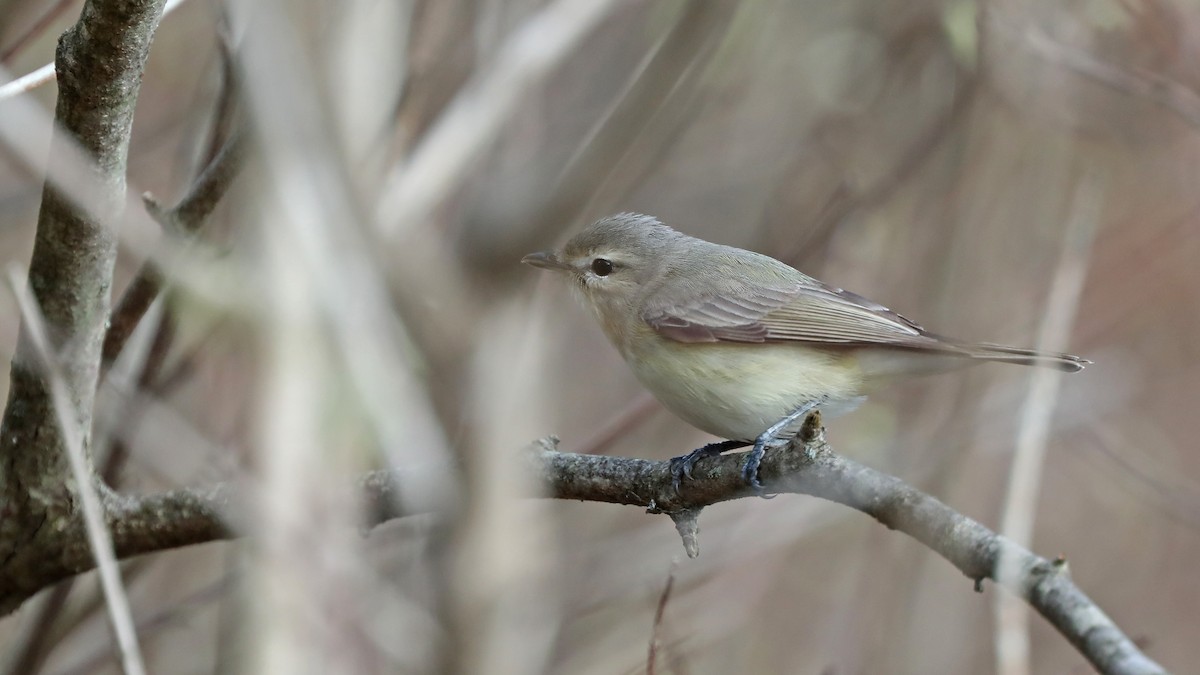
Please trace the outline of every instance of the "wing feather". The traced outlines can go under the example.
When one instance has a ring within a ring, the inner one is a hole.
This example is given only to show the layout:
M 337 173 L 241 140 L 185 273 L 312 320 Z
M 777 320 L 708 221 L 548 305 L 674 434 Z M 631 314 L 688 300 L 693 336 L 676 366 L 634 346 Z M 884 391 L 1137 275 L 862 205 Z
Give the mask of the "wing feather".
M 741 282 L 736 285 L 728 284 L 717 294 L 705 294 L 644 308 L 642 318 L 661 335 L 680 342 L 739 342 L 752 343 L 793 341 L 834 344 L 882 344 L 911 347 L 933 347 L 942 341 L 926 333 L 919 325 L 884 307 L 854 294 L 805 277 L 800 281 L 757 284 Z

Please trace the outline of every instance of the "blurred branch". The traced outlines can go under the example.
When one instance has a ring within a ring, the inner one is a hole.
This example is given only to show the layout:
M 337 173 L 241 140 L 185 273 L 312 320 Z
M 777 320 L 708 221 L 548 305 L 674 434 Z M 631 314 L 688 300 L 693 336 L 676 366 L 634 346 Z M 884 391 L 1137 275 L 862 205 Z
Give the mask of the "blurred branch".
M 244 164 L 247 143 L 245 127 L 238 126 L 228 138 L 221 149 L 198 177 L 187 193 L 175 207 L 165 208 L 148 194 L 144 195 L 146 209 L 170 234 L 191 237 L 199 231 Z M 157 261 L 149 260 L 144 263 L 128 286 L 112 315 L 103 346 L 103 365 L 105 369 L 111 366 L 147 310 L 162 290 L 164 276 Z
M 670 133 L 652 135 L 644 134 L 659 116 L 669 116 L 669 112 L 695 109 L 692 97 L 713 55 L 725 37 L 738 3 L 686 3 L 671 29 L 644 60 L 611 106 L 579 145 L 551 189 L 545 202 L 539 205 L 517 242 L 489 241 L 490 247 L 507 246 L 505 253 L 494 257 L 503 260 L 516 256 L 533 241 L 551 240 L 558 230 L 581 214 L 633 148 L 652 151 L 656 143 L 647 141 L 652 148 L 640 147 L 635 143 L 645 135 L 669 143 L 674 136 Z M 627 171 L 635 181 L 641 179 L 641 173 Z
M 661 406 L 655 398 L 647 392 L 636 397 L 626 408 L 615 413 L 579 445 L 578 453 L 583 454 L 604 454 L 611 446 L 648 420 Z
M 144 635 L 161 631 L 168 627 L 186 623 L 190 617 L 208 605 L 222 599 L 235 586 L 237 581 L 232 574 L 228 573 L 153 614 L 137 622 L 136 628 L 139 634 Z M 57 675 L 86 675 L 102 671 L 104 667 L 113 657 L 107 649 L 96 649 L 92 653 L 75 665 L 58 673 Z
M 1194 127 L 1200 127 L 1200 93 L 1178 82 L 1143 68 L 1119 66 L 1102 61 L 1087 52 L 1058 42 L 1033 26 L 1019 26 L 990 12 L 985 15 L 990 27 L 1015 39 L 1032 53 L 1048 62 L 1062 67 L 1104 86 L 1123 93 L 1147 99 L 1173 112 Z
M 0 86 L 0 101 L 27 92 L 55 79 L 58 74 L 55 63 L 48 63 L 29 73 L 4 84 Z M 181 5 L 184 0 L 168 0 L 165 8 L 158 17 L 165 16 Z M 85 8 L 91 4 L 85 2 Z M 134 91 L 136 99 L 136 86 Z
M 652 629 L 652 633 L 647 656 L 646 675 L 656 675 L 657 669 L 658 654 L 662 646 L 662 637 L 665 612 L 668 603 L 674 586 L 678 561 L 672 563 L 666 583 L 657 603 Z
M 617 0 L 557 0 L 538 12 L 509 38 L 491 65 L 468 83 L 431 129 L 407 161 L 393 170 L 387 179 L 377 215 L 378 225 L 387 234 L 407 233 L 430 214 L 467 174 L 468 165 L 490 146 L 502 124 L 509 119 L 523 97 L 568 55 L 572 50 L 617 4 Z
M 854 190 L 845 181 L 831 194 L 807 229 L 808 235 L 800 239 L 779 257 L 788 262 L 799 261 L 804 256 L 823 249 L 839 225 L 847 221 L 852 215 L 879 207 L 917 176 L 966 118 L 977 89 L 977 80 L 975 76 L 960 69 L 949 107 L 908 144 L 892 168 L 872 184 L 859 190 Z M 791 181 L 784 181 L 777 187 L 767 208 L 767 214 L 780 213 L 774 219 L 786 223 L 797 210 L 788 201 L 795 189 Z M 811 166 L 811 161 L 802 155 L 797 158 L 798 171 Z
M 9 270 L 9 281 L 21 311 L 23 330 L 36 353 L 49 384 L 52 403 L 76 488 L 89 548 L 100 574 L 100 580 L 113 629 L 121 652 L 124 672 L 128 675 L 136 675 L 146 672 L 141 657 L 128 600 L 114 554 L 111 536 L 105 525 L 93 473 L 85 455 L 86 432 L 71 420 L 71 391 L 51 350 L 47 328 L 36 302 L 23 282 L 25 276 L 13 265 Z
M 1047 369 L 1038 369 L 1031 373 L 1028 391 L 1022 409 L 1001 522 L 1001 532 L 1021 546 L 1029 545 L 1033 535 L 1043 468 L 1053 414 L 1060 395 L 1062 373 Z M 1074 205 L 1063 236 L 1063 245 L 1044 312 L 1036 346 L 1044 351 L 1066 346 L 1081 296 L 1091 257 L 1092 243 L 1099 218 L 1103 191 L 1095 177 L 1086 174 L 1076 189 Z M 1021 675 L 1032 672 L 1030 662 L 1029 615 L 1014 597 L 1000 594 L 995 600 L 997 673 L 1001 675 Z M 997 577 L 1002 579 L 1021 574 L 1020 559 L 1001 556 L 997 569 Z
M 45 31 L 75 0 L 58 0 L 53 6 L 46 10 L 21 34 L 7 47 L 0 52 L 0 64 L 7 64 L 17 53 Z

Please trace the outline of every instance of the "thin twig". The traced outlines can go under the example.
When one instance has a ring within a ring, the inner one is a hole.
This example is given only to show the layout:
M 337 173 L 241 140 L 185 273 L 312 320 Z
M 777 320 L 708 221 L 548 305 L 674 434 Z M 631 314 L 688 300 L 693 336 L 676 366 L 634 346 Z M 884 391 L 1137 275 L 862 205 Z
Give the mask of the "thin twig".
M 179 621 L 185 613 L 196 612 L 206 605 L 223 597 L 233 586 L 235 581 L 230 574 L 226 574 L 215 581 L 197 590 L 178 601 L 138 622 L 137 629 L 139 634 L 158 631 Z M 90 655 L 74 666 L 58 673 L 57 675 L 85 675 L 100 671 L 110 656 L 107 652 L 97 652 Z
M 166 210 L 147 194 L 144 199 L 148 211 L 169 232 L 187 237 L 194 236 L 202 227 L 244 165 L 247 145 L 246 130 L 239 126 L 226 141 L 222 148 L 197 178 L 187 193 L 175 207 Z M 161 292 L 165 279 L 158 261 L 147 259 L 127 287 L 112 315 L 105 337 L 102 354 L 102 368 L 106 371 L 114 362 L 145 313 Z
M 661 404 L 652 396 L 647 393 L 638 396 L 632 403 L 615 414 L 581 443 L 578 450 L 582 454 L 604 454 L 612 445 L 649 419 L 655 412 L 661 409 Z
M 387 234 L 406 233 L 430 214 L 468 173 L 467 168 L 495 139 L 497 133 L 532 89 L 574 50 L 578 43 L 610 13 L 617 0 L 556 0 L 538 12 L 511 36 L 492 61 L 490 67 L 479 73 L 466 84 L 407 161 L 393 170 L 387 179 L 377 214 L 378 227 Z
M 0 101 L 26 93 L 46 83 L 54 80 L 56 75 L 54 63 L 48 63 L 24 75 L 14 79 L 0 86 Z
M 1200 128 L 1200 93 L 1177 81 L 1145 69 L 1124 67 L 1102 61 L 1090 53 L 1058 42 L 1032 25 L 1018 25 L 989 11 L 987 25 L 1020 41 L 1026 49 L 1038 57 L 1113 90 L 1148 100 L 1174 113 L 1193 127 Z
M 1017 430 L 1016 448 L 1011 466 L 1000 532 L 1021 546 L 1029 546 L 1036 517 L 1042 470 L 1054 410 L 1061 386 L 1062 373 L 1051 369 L 1034 369 L 1031 373 L 1028 389 Z M 1051 351 L 1066 345 L 1085 280 L 1102 192 L 1092 176 L 1083 177 L 1076 193 L 1074 207 L 1063 236 L 1064 244 L 1052 283 L 1036 345 L 1039 349 Z M 1031 672 L 1028 613 L 1022 603 L 1010 595 L 997 595 L 995 600 L 997 672 L 1003 675 L 1021 675 Z M 1020 557 L 1000 556 L 996 573 L 998 579 L 1018 577 L 1022 574 Z
M 8 268 L 8 280 L 20 308 L 24 328 L 40 360 L 47 377 L 58 422 L 81 504 L 88 541 L 95 559 L 113 627 L 122 656 L 124 670 L 127 675 L 142 675 L 145 671 L 140 654 L 130 608 L 122 583 L 110 533 L 106 527 L 102 506 L 84 452 L 84 433 L 77 422 L 68 418 L 69 412 L 74 409 L 70 393 L 51 350 L 45 325 L 35 299 L 25 283 L 26 276 L 13 265 Z
M 34 22 L 5 49 L 0 52 L 0 64 L 6 63 L 22 49 L 45 31 L 75 0 L 59 0 L 56 4 L 42 14 Z
M 671 595 L 675 581 L 675 574 L 678 563 L 677 559 L 672 561 L 668 574 L 667 581 L 659 598 L 657 605 L 653 623 L 651 639 L 649 643 L 646 671 L 647 675 L 656 675 L 656 670 L 658 653 L 661 648 L 665 611 Z
M 48 63 L 23 76 L 22 76 L 0 86 L 0 101 L 29 92 L 40 86 L 56 79 L 55 63 Z M 163 10 L 163 17 L 169 14 L 186 0 L 168 0 Z
M 7 675 L 21 675 L 38 672 L 44 659 L 43 647 L 48 641 L 52 629 L 58 620 L 77 578 L 68 578 L 52 590 L 48 595 L 39 597 L 40 603 L 28 609 L 36 613 L 29 622 L 29 628 L 23 633 L 29 637 L 11 642 L 16 653 L 10 652 Z
M 646 167 L 647 161 L 631 162 L 631 153 L 659 153 L 673 142 L 673 133 L 651 133 L 662 129 L 663 121 L 680 122 L 679 112 L 695 108 L 695 97 L 713 56 L 722 42 L 738 9 L 737 3 L 701 3 L 684 3 L 674 24 L 639 64 L 619 94 L 578 144 L 553 185 L 546 191 L 548 196 L 522 229 L 522 236 L 510 245 L 524 247 L 529 241 L 552 239 L 563 226 L 592 208 L 599 195 L 626 194 L 630 181 L 641 181 L 641 172 L 630 172 L 632 166 Z M 673 131 L 687 126 L 675 123 Z M 498 259 L 506 259 L 511 256 L 497 254 Z M 618 185 L 607 185 L 619 177 Z

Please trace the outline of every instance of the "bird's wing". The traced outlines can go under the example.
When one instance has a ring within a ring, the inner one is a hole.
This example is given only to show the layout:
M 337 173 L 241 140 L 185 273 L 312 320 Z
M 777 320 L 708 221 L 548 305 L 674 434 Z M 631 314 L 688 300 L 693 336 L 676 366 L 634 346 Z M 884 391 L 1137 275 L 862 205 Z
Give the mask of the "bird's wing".
M 801 281 L 779 280 L 764 284 L 738 282 L 726 285 L 719 293 L 696 294 L 681 299 L 676 296 L 670 303 L 660 302 L 646 306 L 642 313 L 643 320 L 664 337 L 680 342 L 806 342 L 832 344 L 877 344 L 910 347 L 947 346 L 937 337 L 926 333 L 921 326 L 890 310 L 853 293 L 804 277 Z

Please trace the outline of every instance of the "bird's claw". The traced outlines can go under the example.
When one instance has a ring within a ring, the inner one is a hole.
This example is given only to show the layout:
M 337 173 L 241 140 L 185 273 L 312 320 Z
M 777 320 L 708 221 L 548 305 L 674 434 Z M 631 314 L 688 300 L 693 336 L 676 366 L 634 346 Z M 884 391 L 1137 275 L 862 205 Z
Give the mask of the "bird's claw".
M 672 486 L 675 494 L 679 496 L 682 483 L 684 478 L 692 481 L 695 464 L 700 460 L 707 457 L 716 456 L 728 450 L 744 447 L 747 443 L 739 441 L 725 441 L 707 444 L 685 455 L 670 459 L 669 467 L 672 475 Z
M 780 435 L 792 424 L 806 416 L 826 401 L 825 396 L 805 404 L 771 426 L 756 439 L 753 445 L 753 449 L 748 453 L 742 472 L 743 480 L 764 498 L 772 497 L 761 493 L 764 487 L 759 477 L 760 466 L 765 454 L 767 445 L 781 441 Z
M 691 480 L 693 468 L 696 462 L 700 457 L 699 453 L 703 449 L 697 449 L 686 455 L 670 459 L 670 469 L 672 476 L 672 486 L 675 494 L 679 496 L 683 478 Z
M 766 438 L 760 438 L 754 445 L 753 449 L 748 454 L 742 469 L 742 476 L 744 481 L 753 489 L 760 494 L 764 488 L 759 476 L 759 472 L 762 460 L 765 455 L 766 443 Z

